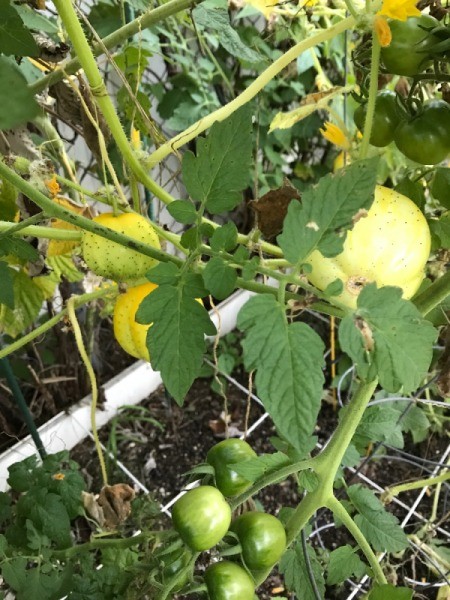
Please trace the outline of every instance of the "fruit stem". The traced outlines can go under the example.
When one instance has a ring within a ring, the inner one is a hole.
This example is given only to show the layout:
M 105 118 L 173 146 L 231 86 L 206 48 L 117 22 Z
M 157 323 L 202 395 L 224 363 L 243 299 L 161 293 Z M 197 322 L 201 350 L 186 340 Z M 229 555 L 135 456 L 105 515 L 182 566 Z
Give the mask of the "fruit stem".
M 372 37 L 372 44 L 371 65 L 370 76 L 369 93 L 364 128 L 363 138 L 361 144 L 359 158 L 361 160 L 366 158 L 368 152 L 374 117 L 376 100 L 378 89 L 378 77 L 381 47 L 376 34 L 374 30 Z

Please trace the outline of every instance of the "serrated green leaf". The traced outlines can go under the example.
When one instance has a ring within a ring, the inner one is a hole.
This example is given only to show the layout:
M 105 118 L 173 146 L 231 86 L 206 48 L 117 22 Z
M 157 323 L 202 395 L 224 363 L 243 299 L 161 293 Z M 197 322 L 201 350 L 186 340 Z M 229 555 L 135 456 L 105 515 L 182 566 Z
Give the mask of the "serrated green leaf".
M 233 251 L 237 244 L 238 235 L 238 231 L 235 224 L 231 221 L 216 229 L 215 230 L 211 238 L 210 243 L 212 250 L 217 252 L 222 250 L 228 252 Z
M 330 553 L 327 576 L 327 581 L 328 585 L 335 585 L 344 581 L 353 576 L 360 578 L 366 573 L 367 568 L 364 562 L 359 557 L 356 552 L 357 548 L 352 548 L 349 544 L 338 548 Z
M 13 279 L 13 275 L 12 270 L 6 262 L 0 261 L 0 304 L 3 304 L 11 310 L 15 309 L 14 308 L 14 298 Z
M 222 122 L 214 123 L 207 137 L 197 139 L 197 156 L 187 151 L 183 157 L 182 168 L 183 180 L 190 196 L 193 200 L 200 201 L 210 213 L 215 214 L 234 209 L 242 200 L 242 191 L 248 183 L 250 169 L 252 160 L 251 107 L 247 104 Z
M 10 254 L 15 256 L 24 261 L 34 261 L 39 258 L 39 254 L 33 246 L 24 240 L 11 236 L 0 239 L 0 255 L 6 255 Z
M 399 419 L 399 413 L 390 406 L 377 405 L 367 408 L 359 424 L 352 441 L 362 454 L 370 442 L 386 442 L 396 447 L 403 448 L 403 441 L 402 428 Z M 342 412 L 345 413 L 345 407 Z
M 303 550 L 301 544 L 297 542 L 293 547 L 287 550 L 281 559 L 279 567 L 280 571 L 284 576 L 285 583 L 289 591 L 294 592 L 299 599 L 306 600 L 316 600 L 316 596 L 310 580 Z M 325 594 L 325 584 L 322 567 L 313 548 L 308 545 L 307 550 L 312 573 L 318 590 L 323 598 Z
M 39 55 L 39 50 L 30 31 L 24 26 L 23 22 L 15 8 L 11 5 L 9 0 L 0 0 L 0 53 L 9 56 L 30 56 L 35 57 Z M 2 86 L 5 84 L 2 80 Z
M 18 190 L 11 183 L 6 180 L 0 180 L 0 220 L 13 222 L 15 218 L 18 208 L 17 204 Z
M 318 476 L 311 470 L 306 470 L 299 473 L 298 479 L 298 483 L 299 487 L 309 492 L 313 492 L 317 488 L 320 483 Z
M 326 257 L 335 256 L 341 252 L 344 244 L 346 231 L 353 226 L 353 219 L 360 209 L 369 209 L 373 201 L 376 182 L 377 166 L 378 158 L 374 158 L 354 163 L 334 173 L 322 178 L 317 185 L 310 187 L 302 192 L 302 202 L 293 202 L 289 204 L 287 216 L 284 221 L 283 232 L 278 236 L 277 240 L 287 260 L 294 265 L 303 262 L 313 250 L 318 249 Z
M 220 8 L 211 8 L 200 5 L 195 8 L 193 13 L 196 24 L 203 28 L 217 32 L 217 38 L 219 42 L 231 55 L 250 63 L 256 63 L 261 62 L 262 58 L 258 53 L 251 49 L 243 43 L 235 29 L 231 26 L 229 15 L 227 10 Z
M 187 249 L 191 249 L 191 250 L 196 248 L 198 244 L 200 235 L 198 226 L 193 226 L 182 233 L 181 237 L 180 242 L 183 247 Z
M 14 7 L 22 20 L 24 25 L 29 29 L 35 30 L 49 34 L 58 42 L 58 27 L 56 23 L 43 14 L 36 11 L 24 4 L 16 4 Z
M 209 260 L 203 272 L 203 277 L 205 285 L 208 290 L 213 296 L 219 300 L 222 300 L 228 297 L 234 290 L 236 286 L 237 276 L 236 270 L 231 267 L 220 257 L 215 257 Z
M 355 522 L 361 530 L 367 540 L 376 551 L 397 552 L 402 550 L 407 547 L 408 542 L 407 536 L 400 526 L 396 517 L 390 513 L 386 511 L 383 505 L 373 493 L 373 492 L 359 484 L 348 487 L 347 493 L 352 503 L 359 513 L 354 518 Z
M 179 269 L 174 263 L 170 262 L 164 263 L 159 263 L 149 271 L 147 272 L 146 276 L 148 280 L 156 284 L 161 285 L 167 284 L 170 285 L 176 285 L 179 275 Z
M 265 474 L 279 469 L 291 463 L 290 459 L 283 452 L 279 452 L 272 454 L 264 454 L 233 465 L 233 470 L 244 477 L 250 482 L 254 482 Z
M 12 270 L 14 301 L 14 309 L 12 310 L 4 304 L 0 304 L 0 331 L 14 337 L 21 333 L 34 322 L 40 311 L 44 298 L 44 294 L 42 290 L 27 274 L 22 271 Z
M 176 200 L 170 204 L 166 207 L 169 213 L 176 221 L 180 223 L 189 225 L 195 223 L 197 219 L 197 213 L 194 205 L 188 200 Z
M 434 198 L 438 200 L 443 207 L 450 209 L 450 168 L 436 167 L 432 181 L 430 186 L 430 190 Z
M 247 337 L 243 340 L 244 362 L 247 369 L 257 371 L 255 381 L 259 396 L 274 422 L 279 432 L 300 452 L 304 451 L 304 446 L 314 429 L 321 402 L 323 381 L 324 345 L 319 336 L 306 324 L 297 322 L 288 324 L 283 309 L 272 296 L 262 295 L 251 298 L 241 310 L 238 316 L 238 328 L 245 332 Z
M 74 262 L 72 255 L 59 255 L 57 256 L 47 257 L 46 260 L 47 266 L 52 270 L 59 280 L 63 278 L 70 282 L 77 282 L 82 280 L 84 276 L 82 272 L 78 270 Z
M 216 330 L 205 308 L 191 296 L 182 281 L 178 287 L 166 285 L 160 286 L 144 299 L 136 314 L 136 320 L 141 323 L 154 323 L 147 333 L 147 342 L 153 368 L 160 371 L 163 380 L 169 392 L 181 406 L 187 392 L 200 371 L 205 347 L 205 335 L 214 335 Z
M 408 177 L 404 177 L 395 187 L 394 189 L 401 194 L 405 195 L 406 197 L 411 199 L 422 211 L 424 207 L 426 199 L 425 198 L 424 188 L 422 184 L 418 181 L 414 181 Z
M 411 600 L 413 597 L 413 590 L 407 588 L 401 587 L 396 587 L 387 583 L 382 585 L 378 585 L 372 589 L 369 595 L 368 600 Z
M 440 243 L 440 247 L 446 249 L 450 248 L 450 212 L 447 212 L 438 219 L 429 220 L 428 222 L 432 233 L 439 238 Z
M 0 87 L 0 105 L 2 108 L 0 112 L 0 130 L 4 130 L 13 128 L 27 121 L 35 118 L 39 111 L 39 107 L 32 93 L 29 89 L 26 80 L 17 66 L 10 60 L 0 55 L 0 80 L 2 84 Z
M 398 392 L 401 388 L 405 394 L 417 389 L 428 370 L 432 357 L 432 347 L 438 333 L 430 322 L 423 318 L 415 305 L 401 298 L 402 289 L 388 286 L 378 289 L 375 283 L 365 285 L 358 298 L 358 306 L 355 313 L 347 316 L 342 320 L 339 330 L 339 339 L 341 347 L 354 361 L 359 375 L 364 379 L 372 380 L 378 375 L 382 387 L 389 392 Z
M 11 515 L 11 499 L 8 494 L 4 492 L 0 492 L 0 524 L 3 523 L 9 519 Z M 0 544 L 1 542 L 1 535 L 0 537 Z M 1 554 L 1 549 L 0 552 Z

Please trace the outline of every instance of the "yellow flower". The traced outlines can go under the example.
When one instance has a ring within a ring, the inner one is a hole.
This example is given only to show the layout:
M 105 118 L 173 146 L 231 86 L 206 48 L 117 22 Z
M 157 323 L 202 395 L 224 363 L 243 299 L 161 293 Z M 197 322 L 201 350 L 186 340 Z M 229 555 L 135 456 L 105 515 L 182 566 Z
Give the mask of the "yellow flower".
M 52 196 L 56 196 L 61 190 L 60 186 L 56 180 L 56 175 L 54 175 L 51 179 L 44 182 L 47 188 L 51 194 Z
M 376 14 L 399 20 L 404 21 L 411 16 L 421 16 L 421 11 L 416 6 L 417 0 L 383 0 L 382 9 Z
M 324 123 L 324 128 L 319 130 L 323 137 L 330 142 L 340 148 L 344 150 L 350 150 L 350 143 L 345 133 L 336 125 L 328 121 Z
M 374 20 L 374 30 L 377 36 L 379 43 L 381 47 L 386 47 L 390 45 L 392 39 L 392 35 L 391 30 L 387 21 L 383 16 L 377 15 Z
M 52 478 L 55 480 L 60 481 L 65 479 L 65 475 L 62 473 L 57 473 L 52 476 Z

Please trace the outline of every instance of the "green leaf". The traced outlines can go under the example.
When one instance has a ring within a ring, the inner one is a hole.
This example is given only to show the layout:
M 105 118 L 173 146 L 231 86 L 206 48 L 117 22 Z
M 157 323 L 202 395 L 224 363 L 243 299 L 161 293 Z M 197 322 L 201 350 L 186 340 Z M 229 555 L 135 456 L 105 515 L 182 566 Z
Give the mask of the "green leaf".
M 262 61 L 263 57 L 243 43 L 237 32 L 231 25 L 229 15 L 227 10 L 219 8 L 207 8 L 202 4 L 194 9 L 193 13 L 196 24 L 202 27 L 216 32 L 218 42 L 233 56 L 249 63 L 257 63 Z
M 310 580 L 303 550 L 301 545 L 298 541 L 293 547 L 287 550 L 281 559 L 279 567 L 281 573 L 284 575 L 285 583 L 289 591 L 293 591 L 300 600 L 316 600 L 316 596 Z M 322 566 L 318 560 L 314 549 L 308 545 L 307 550 L 312 573 L 321 598 L 325 597 L 325 584 Z
M 403 441 L 402 428 L 399 422 L 399 413 L 390 406 L 380 405 L 376 405 L 366 409 L 356 431 L 352 441 L 360 452 L 363 454 L 365 450 L 370 442 L 387 442 L 399 448 L 403 448 Z M 343 415 L 346 410 L 345 408 L 341 411 Z
M 195 223 L 197 219 L 197 215 L 195 207 L 189 200 L 176 200 L 167 206 L 168 213 L 178 222 L 184 224 L 191 224 Z
M 428 221 L 430 228 L 432 233 L 439 238 L 440 243 L 440 247 L 446 249 L 450 248 L 450 212 L 447 212 L 438 219 L 433 219 Z
M 0 304 L 0 331 L 14 337 L 21 333 L 28 327 L 33 324 L 42 306 L 45 296 L 42 290 L 27 274 L 22 271 L 11 270 L 13 280 L 14 308 L 13 310 L 4 304 Z
M 210 243 L 212 250 L 218 252 L 223 250 L 228 252 L 232 251 L 236 247 L 238 238 L 238 231 L 235 224 L 231 221 L 216 229 L 215 230 L 211 238 Z
M 14 8 L 17 12 L 22 20 L 24 25 L 29 29 L 37 30 L 49 34 L 57 41 L 59 41 L 57 36 L 58 32 L 58 27 L 56 23 L 43 14 L 36 11 L 24 4 L 16 4 Z
M 10 236 L 0 239 L 0 255 L 6 255 L 10 254 L 15 256 L 24 261 L 36 261 L 39 257 L 38 251 L 30 244 L 24 240 Z
M 369 595 L 368 600 L 411 600 L 413 597 L 413 590 L 407 588 L 401 587 L 396 587 L 387 583 L 382 585 L 378 585 L 372 589 Z
M 430 322 L 424 319 L 414 304 L 401 298 L 402 289 L 388 286 L 378 289 L 375 283 L 365 285 L 358 298 L 358 306 L 355 313 L 347 316 L 342 320 L 339 330 L 339 339 L 341 347 L 354 361 L 359 375 L 364 379 L 372 380 L 378 375 L 382 387 L 389 392 L 396 392 L 402 389 L 404 393 L 409 393 L 417 389 L 427 372 L 432 358 L 432 347 L 438 333 Z
M 434 198 L 438 200 L 443 207 L 450 209 L 450 169 L 442 167 L 436 167 L 435 170 L 433 179 L 431 183 L 430 190 Z
M 298 483 L 299 487 L 307 491 L 308 492 L 312 492 L 319 487 L 320 481 L 317 475 L 311 470 L 305 470 L 300 472 L 298 478 Z
M 375 551 L 398 552 L 406 548 L 408 544 L 408 540 L 406 535 L 400 526 L 396 517 L 390 513 L 386 511 L 383 505 L 373 493 L 373 492 L 359 484 L 348 487 L 347 493 L 352 503 L 358 512 L 354 519 L 356 523 L 369 543 Z
M 5 57 L 0 56 L 0 80 L 2 84 L 0 87 L 0 106 L 2 107 L 0 113 L 0 130 L 10 129 L 35 118 L 39 111 L 39 107 L 32 93 L 29 89 L 26 80 L 16 65 Z M 0 32 L 0 39 L 2 34 Z
M 374 199 L 378 158 L 374 158 L 357 162 L 321 179 L 317 185 L 311 186 L 302 193 L 302 202 L 290 202 L 282 231 L 277 240 L 287 260 L 293 264 L 298 264 L 305 260 L 314 249 L 318 249 L 326 257 L 334 256 L 342 252 L 346 231 L 353 226 L 355 217 L 360 209 L 369 209 Z
M 0 53 L 9 56 L 39 56 L 39 50 L 30 31 L 25 27 L 19 15 L 13 6 L 11 5 L 9 0 L 0 0 Z M 2 77 L 2 88 L 5 84 Z
M 426 201 L 425 196 L 423 185 L 418 181 L 414 181 L 408 177 L 405 177 L 396 185 L 394 189 L 401 194 L 409 198 L 422 210 L 423 210 Z
M 366 565 L 359 557 L 356 552 L 358 548 L 352 548 L 349 544 L 338 548 L 330 553 L 327 577 L 327 585 L 335 585 L 344 581 L 353 576 L 360 578 L 365 574 L 367 569 Z
M 6 180 L 0 180 L 0 220 L 7 221 L 14 221 L 18 208 L 17 204 L 18 190 L 11 183 Z
M 273 454 L 264 454 L 233 465 L 233 470 L 244 477 L 250 482 L 254 482 L 265 475 L 291 463 L 290 459 L 283 452 L 277 452 Z
M 176 285 L 179 275 L 179 269 L 174 263 L 170 262 L 164 263 L 159 263 L 149 271 L 146 275 L 147 279 L 152 282 L 161 285 L 167 284 L 170 285 Z
M 247 337 L 243 340 L 244 362 L 247 370 L 257 370 L 255 381 L 259 396 L 274 422 L 280 434 L 300 452 L 304 451 L 304 444 L 314 430 L 317 415 L 320 408 L 323 382 L 324 344 L 318 335 L 306 324 L 297 322 L 288 324 L 284 310 L 272 296 L 262 295 L 251 298 L 241 310 L 238 316 L 238 328 L 245 332 Z
M 197 145 L 197 156 L 190 152 L 186 152 L 183 157 L 182 168 L 183 180 L 189 194 L 193 199 L 201 202 L 211 214 L 216 214 L 234 209 L 242 200 L 242 190 L 247 187 L 252 160 L 251 107 L 247 104 L 222 122 L 214 123 L 206 138 L 198 138 Z
M 200 371 L 205 347 L 205 335 L 212 335 L 216 334 L 216 329 L 203 305 L 196 301 L 191 294 L 195 289 L 195 282 L 186 285 L 181 281 L 177 287 L 166 285 L 161 285 L 142 301 L 136 315 L 136 320 L 141 323 L 154 323 L 147 333 L 147 342 L 153 368 L 160 371 L 163 380 L 169 392 L 181 406 L 187 392 Z
M 70 282 L 77 282 L 82 280 L 84 276 L 82 272 L 78 270 L 74 262 L 72 255 L 61 255 L 57 256 L 46 257 L 46 261 L 47 265 L 57 277 L 60 281 L 63 277 Z
M 4 492 L 0 492 L 0 524 L 3 523 L 9 519 L 11 515 L 11 499 L 8 494 Z M 1 543 L 1 536 L 0 541 Z M 0 552 L 1 554 L 1 549 Z
M 0 261 L 0 304 L 3 304 L 11 310 L 15 309 L 14 308 L 14 298 L 13 281 L 12 270 L 6 262 Z
M 236 270 L 228 265 L 221 257 L 215 257 L 209 260 L 203 272 L 203 278 L 207 289 L 213 296 L 219 300 L 222 300 L 228 297 L 234 290 L 236 286 L 237 276 Z

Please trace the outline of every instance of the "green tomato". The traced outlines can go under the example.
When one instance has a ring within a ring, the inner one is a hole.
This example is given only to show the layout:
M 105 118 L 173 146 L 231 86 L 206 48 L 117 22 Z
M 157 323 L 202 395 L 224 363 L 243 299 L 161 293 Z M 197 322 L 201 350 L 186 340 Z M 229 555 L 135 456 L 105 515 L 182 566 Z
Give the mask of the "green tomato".
M 210 549 L 220 541 L 228 530 L 231 520 L 231 508 L 219 490 L 211 486 L 201 486 L 187 492 L 174 504 L 172 512 L 172 520 L 175 529 L 188 547 L 197 552 Z
M 430 52 L 433 45 L 440 41 L 435 35 L 430 34 L 429 30 L 439 26 L 439 22 L 435 18 L 428 15 L 422 15 L 419 17 L 410 17 L 403 21 L 395 19 L 388 19 L 389 25 L 391 30 L 392 38 L 390 45 L 381 49 L 381 58 L 386 69 L 389 73 L 413 77 L 426 67 L 430 60 Z
M 205 570 L 204 578 L 208 592 L 209 600 L 254 600 L 254 595 L 255 585 L 251 578 L 245 570 L 237 564 L 227 561 L 222 561 L 212 565 Z
M 400 123 L 394 134 L 394 141 L 399 150 L 408 158 L 420 164 L 427 165 L 433 165 L 442 162 L 447 156 L 450 150 L 450 105 L 441 100 L 433 100 L 424 104 L 422 112 L 411 119 Z
M 217 488 L 227 497 L 234 496 L 243 493 L 252 484 L 248 480 L 233 469 L 232 465 L 237 464 L 256 457 L 257 455 L 248 443 L 242 440 L 236 438 L 232 438 L 220 442 L 210 449 L 206 459 L 209 464 L 214 467 L 215 473 L 215 479 Z
M 262 512 L 248 512 L 239 516 L 232 524 L 230 528 L 238 537 L 242 550 L 242 557 L 246 566 L 250 571 L 255 572 L 265 570 L 272 567 L 280 559 L 284 552 L 286 547 L 286 535 L 285 530 L 281 522 L 275 516 Z
M 396 95 L 393 91 L 383 90 L 377 94 L 371 135 L 370 140 L 370 144 L 377 147 L 385 147 L 394 140 L 394 132 L 399 122 L 400 118 L 399 112 L 397 108 Z M 363 132 L 367 109 L 366 104 L 359 106 L 354 113 L 354 121 L 359 130 Z

